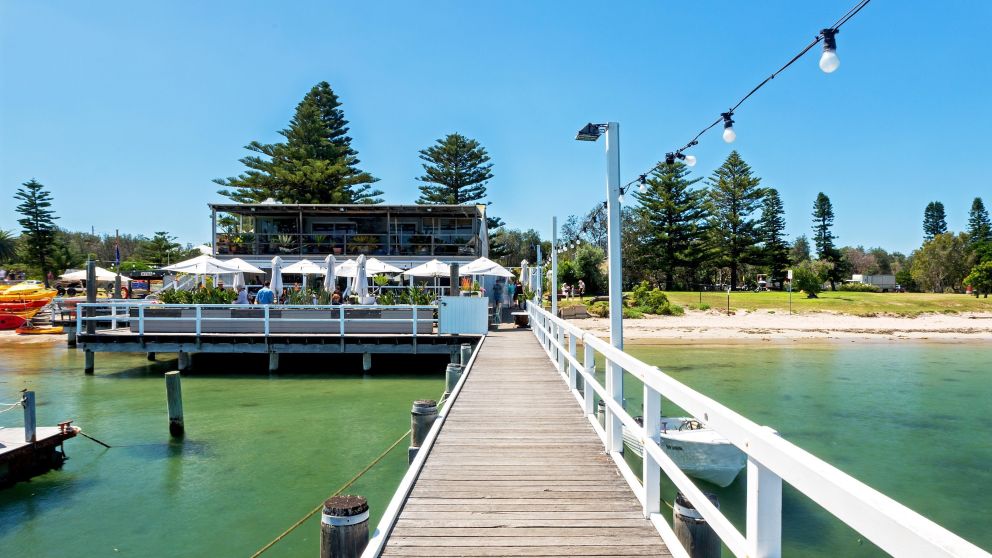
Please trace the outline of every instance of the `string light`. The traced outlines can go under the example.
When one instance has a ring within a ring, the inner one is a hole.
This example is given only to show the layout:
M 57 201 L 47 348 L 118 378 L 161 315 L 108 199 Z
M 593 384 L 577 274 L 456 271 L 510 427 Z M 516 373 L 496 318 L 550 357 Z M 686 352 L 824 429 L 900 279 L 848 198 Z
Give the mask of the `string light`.
M 782 66 L 758 84 L 726 112 L 722 112 L 718 118 L 702 130 L 691 140 L 682 147 L 665 155 L 664 165 L 673 165 L 678 160 L 691 167 L 695 165 L 697 161 L 695 156 L 683 154 L 685 151 L 697 145 L 700 137 L 723 122 L 724 128 L 722 136 L 725 142 L 730 143 L 734 142 L 737 136 L 733 126 L 733 116 L 739 107 L 761 88 L 801 58 L 822 41 L 823 45 L 823 52 L 819 61 L 819 66 L 822 71 L 829 74 L 837 70 L 841 64 L 836 53 L 836 35 L 840 32 L 840 28 L 865 7 L 871 0 L 860 0 L 831 26 L 820 31 L 813 40 Z M 658 164 L 620 190 L 620 203 L 623 203 L 623 194 L 631 185 L 647 175 L 662 170 L 662 164 Z
M 646 193 L 647 189 L 646 179 L 646 175 L 641 175 L 638 180 L 639 180 L 639 192 L 642 194 Z

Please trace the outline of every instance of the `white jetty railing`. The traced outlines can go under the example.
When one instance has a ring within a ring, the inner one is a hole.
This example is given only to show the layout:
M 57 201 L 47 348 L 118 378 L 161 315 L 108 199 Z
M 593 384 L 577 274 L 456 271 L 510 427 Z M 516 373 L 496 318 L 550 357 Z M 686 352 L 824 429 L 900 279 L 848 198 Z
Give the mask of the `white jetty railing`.
M 891 555 L 913 557 L 990 557 L 985 551 L 778 436 L 773 429 L 759 425 L 607 343 L 530 302 L 527 306 L 533 332 L 560 372 L 643 507 L 644 517 L 652 522 L 674 556 L 687 556 L 660 508 L 660 476 L 662 470 L 695 507 L 731 552 L 738 557 L 760 558 L 781 556 L 782 486 L 783 480 Z M 660 448 L 659 438 L 662 395 L 722 435 L 747 455 L 746 533 L 742 534 Z M 643 382 L 643 427 L 623 408 L 622 375 L 625 371 Z M 623 427 L 638 436 L 644 448 L 642 482 L 622 458 Z M 595 358 L 597 353 L 606 360 L 605 387 L 595 379 Z M 597 394 L 606 404 L 605 429 L 598 424 L 594 398 Z M 577 358 L 576 347 L 580 341 L 585 352 L 582 363 Z M 577 389 L 577 378 L 582 377 L 584 390 Z
M 211 304 L 162 304 L 139 301 L 118 301 L 109 302 L 79 303 L 76 308 L 76 331 L 84 334 L 87 322 L 96 322 L 96 330 L 118 329 L 118 324 L 128 324 L 132 332 L 141 335 L 152 332 L 151 324 L 175 324 L 180 331 L 168 331 L 168 333 L 252 333 L 266 335 L 288 333 L 279 326 L 290 324 L 311 324 L 311 328 L 296 328 L 318 333 L 332 325 L 328 332 L 338 335 L 375 333 L 408 334 L 415 336 L 426 333 L 425 329 L 432 329 L 437 320 L 433 317 L 438 306 L 428 305 L 241 305 Z M 239 325 L 236 331 L 218 331 L 209 324 Z M 370 330 L 370 324 L 397 324 L 383 332 Z M 367 317 L 368 311 L 385 312 L 388 317 L 379 316 Z M 293 333 L 308 333 L 294 330 Z

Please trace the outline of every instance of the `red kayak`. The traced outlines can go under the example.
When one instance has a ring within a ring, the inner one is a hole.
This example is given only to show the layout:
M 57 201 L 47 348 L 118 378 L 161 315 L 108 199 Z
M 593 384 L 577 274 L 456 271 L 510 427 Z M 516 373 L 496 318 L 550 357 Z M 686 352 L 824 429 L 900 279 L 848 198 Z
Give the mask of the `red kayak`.
M 10 314 L 0 314 L 0 330 L 7 330 L 16 329 L 22 326 L 26 323 L 26 320 L 22 317 Z
M 43 300 L 33 300 L 35 301 L 13 302 L 0 302 L 0 313 L 5 313 L 20 312 L 36 308 L 41 308 L 48 304 L 51 301 Z

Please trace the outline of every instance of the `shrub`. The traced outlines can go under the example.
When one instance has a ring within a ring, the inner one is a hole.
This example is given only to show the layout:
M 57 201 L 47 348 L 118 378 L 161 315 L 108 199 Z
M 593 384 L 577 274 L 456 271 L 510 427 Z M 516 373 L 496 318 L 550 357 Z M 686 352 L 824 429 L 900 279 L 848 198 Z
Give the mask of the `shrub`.
M 664 292 L 656 288 L 651 289 L 646 281 L 643 281 L 633 289 L 631 299 L 633 306 L 643 313 L 662 315 L 684 315 L 684 310 L 679 306 L 671 304 L 667 296 Z
M 854 282 L 842 283 L 838 288 L 839 291 L 856 292 L 874 292 L 876 293 L 881 292 L 881 288 L 876 285 Z
M 702 303 L 698 305 L 698 309 L 704 311 L 708 310 L 712 307 L 708 304 L 706 303 Z
M 817 294 L 822 291 L 822 287 L 828 272 L 832 267 L 831 263 L 820 260 L 807 260 L 797 265 L 794 269 L 794 276 L 793 280 L 795 289 L 806 292 L 808 298 L 817 298 Z
M 587 307 L 587 312 L 591 315 L 598 317 L 608 317 L 609 311 L 608 303 L 600 301 L 602 302 L 597 302 Z

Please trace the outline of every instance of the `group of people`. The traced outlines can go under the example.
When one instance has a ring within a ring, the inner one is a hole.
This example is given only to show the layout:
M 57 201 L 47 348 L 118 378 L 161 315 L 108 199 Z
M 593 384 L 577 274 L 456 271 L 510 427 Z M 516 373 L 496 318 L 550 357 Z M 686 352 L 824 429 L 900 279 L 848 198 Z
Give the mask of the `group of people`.
M 283 289 L 277 299 L 276 292 L 270 287 L 270 281 L 265 281 L 262 288 L 255 293 L 252 301 L 245 286 L 239 286 L 237 290 L 237 296 L 234 303 L 240 305 L 257 304 L 262 305 L 285 304 L 289 298 L 289 289 Z M 339 287 L 336 286 L 330 298 L 331 305 L 339 305 L 343 303 L 343 295 Z M 299 292 L 301 286 L 297 285 L 293 288 Z M 223 284 L 219 284 L 219 288 L 223 288 Z
M 561 287 L 562 295 L 567 299 L 577 296 L 581 298 L 584 294 L 585 290 L 585 284 L 583 280 L 579 279 L 576 285 L 571 285 L 567 283 L 563 283 Z

